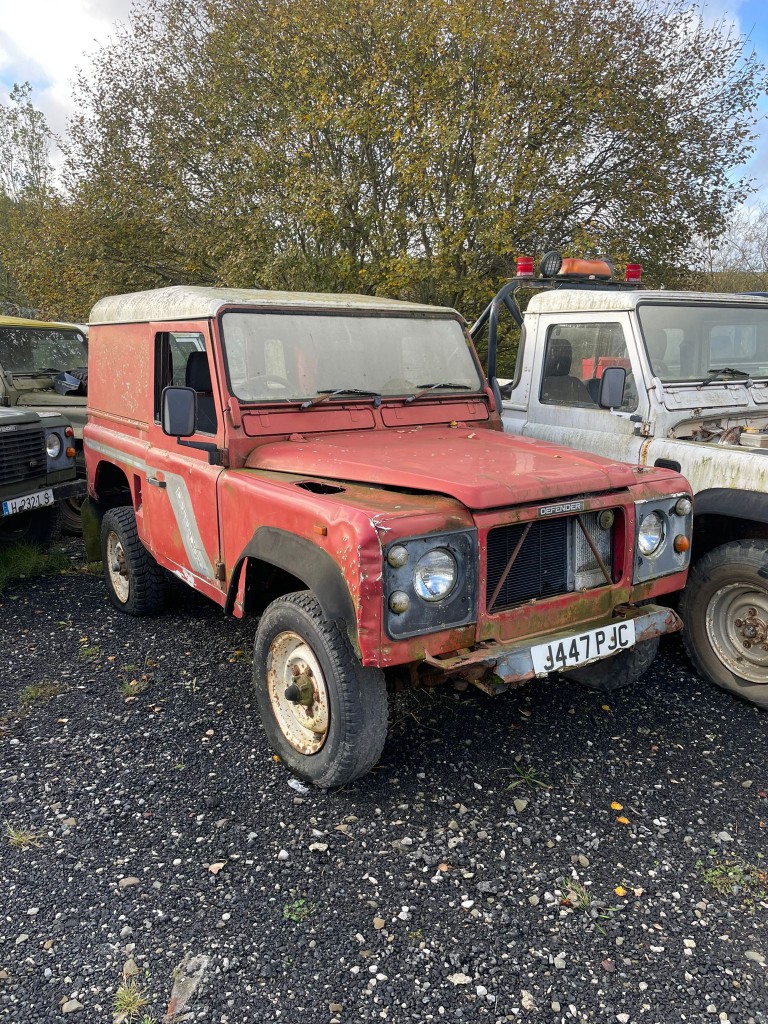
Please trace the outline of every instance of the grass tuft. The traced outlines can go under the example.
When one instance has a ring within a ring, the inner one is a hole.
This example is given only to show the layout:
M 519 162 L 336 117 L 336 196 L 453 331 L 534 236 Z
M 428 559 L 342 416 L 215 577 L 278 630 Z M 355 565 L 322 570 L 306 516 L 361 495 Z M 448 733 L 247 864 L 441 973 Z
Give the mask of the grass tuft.
M 36 702 L 43 702 L 49 700 L 62 692 L 59 684 L 53 683 L 42 682 L 37 684 L 30 684 L 23 689 L 20 695 L 19 700 L 22 707 L 26 707 Z
M 134 1021 L 147 1005 L 149 1001 L 143 988 L 133 979 L 127 979 L 121 983 L 114 996 L 113 1007 L 115 1014 L 124 1016 L 129 1021 Z
M 699 878 L 721 896 L 739 898 L 743 906 L 753 910 L 756 901 L 765 901 L 768 897 L 768 867 L 764 863 L 752 864 L 735 854 L 724 856 L 711 848 L 708 852 L 708 860 L 698 860 L 695 865 Z M 758 860 L 763 860 L 762 855 L 758 853 Z
M 11 579 L 27 578 L 60 572 L 70 564 L 62 552 L 45 552 L 36 546 L 25 544 L 19 544 L 12 547 L 3 548 L 0 563 L 0 594 Z
M 22 850 L 30 848 L 41 848 L 45 833 L 41 830 L 12 825 L 9 821 L 4 822 L 4 829 L 7 840 L 9 844 L 12 848 Z

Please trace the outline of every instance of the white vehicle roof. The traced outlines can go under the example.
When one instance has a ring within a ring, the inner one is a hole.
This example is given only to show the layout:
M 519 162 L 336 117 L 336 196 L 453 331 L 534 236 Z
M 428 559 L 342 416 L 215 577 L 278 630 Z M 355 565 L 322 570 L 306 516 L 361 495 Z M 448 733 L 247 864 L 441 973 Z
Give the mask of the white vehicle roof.
M 641 302 L 658 302 L 667 304 L 714 303 L 721 304 L 768 305 L 768 298 L 741 293 L 721 293 L 665 290 L 627 290 L 610 288 L 593 290 L 566 287 L 536 292 L 530 297 L 526 312 L 534 313 L 632 311 Z
M 106 324 L 207 319 L 216 316 L 222 308 L 234 306 L 252 306 L 264 309 L 297 310 L 337 310 L 341 312 L 364 311 L 442 315 L 459 315 L 453 309 L 373 296 L 338 293 L 309 293 L 282 291 L 184 286 L 162 288 L 106 297 L 97 302 L 90 313 L 89 324 Z

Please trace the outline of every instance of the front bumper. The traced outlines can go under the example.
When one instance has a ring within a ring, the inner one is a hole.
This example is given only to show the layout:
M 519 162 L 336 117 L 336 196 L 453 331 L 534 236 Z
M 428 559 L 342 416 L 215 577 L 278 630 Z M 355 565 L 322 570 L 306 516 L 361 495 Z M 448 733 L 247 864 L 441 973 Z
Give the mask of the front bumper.
M 446 658 L 427 655 L 425 663 L 449 675 L 464 675 L 473 678 L 490 671 L 506 684 L 516 683 L 539 676 L 544 677 L 547 673 L 535 671 L 531 649 L 542 642 L 551 643 L 571 637 L 578 632 L 578 627 L 572 627 L 538 638 L 535 645 L 527 641 L 508 644 L 482 643 L 471 649 Z M 640 606 L 623 605 L 616 608 L 611 618 L 590 624 L 589 628 L 601 628 L 630 620 L 635 622 L 635 644 L 681 630 L 683 623 L 673 610 L 660 606 L 647 604 Z M 592 658 L 582 664 L 589 664 L 613 655 L 607 655 L 601 658 Z

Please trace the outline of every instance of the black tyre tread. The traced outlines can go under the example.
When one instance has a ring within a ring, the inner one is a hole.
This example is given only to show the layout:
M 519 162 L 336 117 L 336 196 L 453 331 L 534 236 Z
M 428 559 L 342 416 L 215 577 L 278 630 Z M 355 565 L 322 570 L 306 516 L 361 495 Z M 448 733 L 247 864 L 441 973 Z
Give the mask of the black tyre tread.
M 654 638 L 639 643 L 634 647 L 619 654 L 584 667 L 564 673 L 566 678 L 571 678 L 586 688 L 597 692 L 610 693 L 637 683 L 648 670 L 655 658 L 659 645 L 659 638 Z
M 104 572 L 108 593 L 112 604 L 121 611 L 136 616 L 152 615 L 161 609 L 165 598 L 166 585 L 161 568 L 143 544 L 138 534 L 133 506 L 121 506 L 108 510 L 104 515 L 101 526 L 101 541 Z M 117 599 L 110 582 L 106 554 L 107 535 L 113 529 L 120 534 L 131 578 L 131 584 L 128 601 L 124 604 Z
M 377 763 L 386 740 L 388 720 L 387 694 L 383 671 L 375 668 L 364 668 L 354 653 L 345 632 L 336 623 L 326 619 L 315 597 L 308 590 L 288 594 L 274 601 L 266 610 L 260 621 L 257 633 L 257 644 L 260 631 L 269 629 L 271 617 L 280 610 L 280 605 L 286 604 L 298 609 L 308 617 L 327 645 L 327 652 L 334 663 L 341 693 L 340 698 L 348 712 L 339 724 L 343 730 L 337 756 L 324 774 L 319 777 L 302 774 L 320 788 L 336 788 L 351 782 L 365 774 Z M 254 672 L 259 672 L 261 667 L 254 658 Z M 291 769 L 302 775 L 300 767 L 292 764 Z M 260 675 L 260 684 L 266 686 L 266 681 Z
M 721 662 L 712 651 L 718 665 L 709 665 L 701 650 L 709 648 L 705 630 L 698 630 L 698 607 L 702 590 L 707 584 L 712 574 L 725 567 L 733 568 L 734 564 L 743 563 L 756 570 L 768 568 L 768 541 L 749 539 L 728 542 L 710 551 L 695 562 L 691 569 L 687 585 L 681 595 L 679 611 L 685 625 L 682 636 L 687 655 L 698 673 L 703 679 L 744 699 L 763 709 L 768 710 L 768 684 L 753 683 L 736 675 Z

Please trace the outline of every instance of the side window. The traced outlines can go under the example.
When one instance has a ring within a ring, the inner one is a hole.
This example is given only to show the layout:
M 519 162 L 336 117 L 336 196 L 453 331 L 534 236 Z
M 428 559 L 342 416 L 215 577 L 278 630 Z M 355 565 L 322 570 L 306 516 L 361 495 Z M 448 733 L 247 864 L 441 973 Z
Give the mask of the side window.
M 637 409 L 638 397 L 632 373 L 628 350 L 621 325 L 616 323 L 554 325 L 548 329 L 539 400 L 544 404 L 586 407 L 598 407 L 599 388 L 603 372 L 608 366 L 621 366 L 628 372 L 622 408 L 625 412 Z
M 197 430 L 204 433 L 216 433 L 217 421 L 210 367 L 202 334 L 195 332 L 163 332 L 156 335 L 155 344 L 155 421 L 160 422 L 161 399 L 163 388 L 170 386 L 184 386 L 193 388 L 197 393 Z

